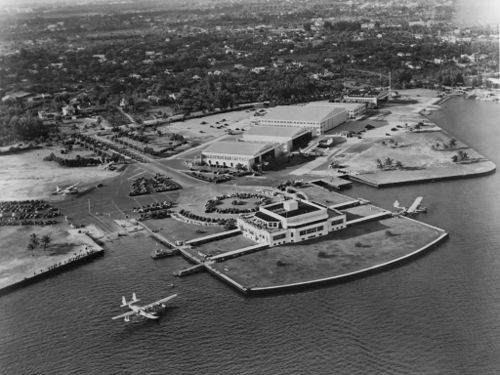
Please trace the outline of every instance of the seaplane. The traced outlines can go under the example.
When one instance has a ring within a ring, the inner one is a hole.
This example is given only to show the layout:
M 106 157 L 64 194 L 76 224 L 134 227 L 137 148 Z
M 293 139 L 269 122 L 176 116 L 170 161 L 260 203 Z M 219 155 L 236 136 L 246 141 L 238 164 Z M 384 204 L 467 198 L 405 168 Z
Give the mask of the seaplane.
M 120 307 L 128 307 L 131 311 L 112 317 L 113 320 L 124 318 L 124 322 L 129 322 L 132 315 L 144 317 L 148 319 L 159 319 L 158 313 L 166 307 L 165 303 L 178 296 L 175 294 L 172 295 L 154 302 L 147 305 L 141 306 L 135 304 L 140 301 L 134 292 L 131 300 L 127 302 L 125 297 L 122 295 L 122 303 Z
M 421 204 L 424 198 L 420 196 L 415 199 L 415 200 L 411 205 L 409 208 L 404 207 L 400 205 L 399 201 L 396 200 L 392 206 L 398 210 L 398 214 L 403 215 L 411 215 L 419 213 L 427 212 L 427 208 L 422 206 Z
M 78 183 L 69 186 L 65 188 L 62 188 L 58 186 L 56 186 L 56 190 L 54 194 L 60 194 L 65 195 L 72 194 L 76 194 L 79 192 L 78 187 Z

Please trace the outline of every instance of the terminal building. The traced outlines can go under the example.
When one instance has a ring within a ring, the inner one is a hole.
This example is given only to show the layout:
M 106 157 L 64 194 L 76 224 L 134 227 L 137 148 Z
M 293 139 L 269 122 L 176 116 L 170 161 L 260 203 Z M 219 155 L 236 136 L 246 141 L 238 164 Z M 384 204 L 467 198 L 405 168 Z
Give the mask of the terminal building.
M 297 199 L 291 199 L 280 202 L 261 206 L 257 212 L 253 214 L 240 216 L 237 220 L 237 226 L 242 232 L 244 236 L 258 243 L 263 243 L 273 246 L 304 241 L 310 239 L 324 236 L 333 231 L 337 231 L 346 228 L 346 214 L 337 210 L 329 208 L 314 202 Z
M 267 114 L 258 121 L 258 125 L 281 127 L 299 127 L 308 128 L 313 131 L 313 136 L 321 135 L 343 123 L 348 119 L 348 113 L 344 108 L 336 107 L 329 107 L 312 103 L 308 105 L 301 105 L 279 106 L 269 109 Z
M 276 157 L 282 152 L 278 144 L 274 143 L 246 142 L 232 141 L 221 141 L 213 143 L 201 152 L 201 161 L 211 166 L 235 168 L 239 164 L 250 170 L 256 164 L 261 164 L 266 161 L 277 158 Z

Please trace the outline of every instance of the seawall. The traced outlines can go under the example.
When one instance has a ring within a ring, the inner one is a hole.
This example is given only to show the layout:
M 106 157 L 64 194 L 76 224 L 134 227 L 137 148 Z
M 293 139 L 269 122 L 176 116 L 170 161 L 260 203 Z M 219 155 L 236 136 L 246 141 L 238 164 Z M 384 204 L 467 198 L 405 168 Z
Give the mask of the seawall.
M 0 289 L 0 296 L 7 294 L 16 290 L 20 288 L 63 272 L 75 267 L 81 264 L 86 263 L 96 258 L 104 255 L 104 248 L 98 248 L 100 249 L 93 250 L 86 254 L 83 254 L 67 261 L 67 262 L 54 267 L 35 274 L 13 283 L 4 287 Z
M 349 178 L 350 180 L 364 184 L 372 187 L 379 188 L 393 187 L 397 186 L 408 185 L 423 183 L 429 183 L 441 181 L 446 181 L 463 179 L 477 177 L 487 176 L 496 173 L 496 166 L 492 162 L 493 166 L 489 169 L 484 171 L 467 173 L 456 175 L 443 176 L 425 177 L 395 181 L 391 182 L 383 183 L 379 183 L 369 180 L 364 179 L 359 177 L 350 175 Z
M 347 282 L 388 270 L 392 268 L 403 264 L 413 259 L 423 255 L 448 239 L 449 234 L 441 229 L 428 224 L 422 223 L 428 226 L 439 230 L 443 233 L 439 237 L 426 245 L 412 252 L 405 255 L 386 262 L 381 263 L 374 266 L 343 274 L 324 278 L 304 281 L 295 283 L 275 285 L 264 287 L 249 287 L 239 283 L 223 273 L 213 268 L 209 265 L 206 265 L 206 268 L 209 272 L 240 292 L 247 295 L 260 295 L 278 293 L 301 290 L 319 286 Z

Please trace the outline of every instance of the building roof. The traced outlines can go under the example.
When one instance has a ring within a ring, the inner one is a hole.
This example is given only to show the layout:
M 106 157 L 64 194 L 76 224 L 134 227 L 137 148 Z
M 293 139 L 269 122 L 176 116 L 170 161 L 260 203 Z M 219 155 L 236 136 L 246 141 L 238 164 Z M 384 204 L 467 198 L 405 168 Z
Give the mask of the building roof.
M 205 149 L 201 153 L 209 153 L 226 154 L 248 156 L 255 157 L 274 148 L 274 144 L 264 143 L 252 143 L 233 141 L 219 141 L 211 144 Z
M 308 105 L 301 105 L 279 106 L 268 109 L 268 113 L 262 117 L 265 120 L 299 121 L 320 122 L 338 113 L 345 111 L 344 109 L 338 108 L 331 108 L 321 105 L 315 105 L 312 103 Z
M 294 138 L 307 133 L 312 131 L 308 128 L 292 127 L 281 127 L 261 125 L 257 125 L 250 128 L 245 132 L 243 138 L 248 135 L 255 136 L 277 137 L 286 138 Z
M 323 106 L 333 108 L 342 108 L 348 111 L 351 110 L 355 110 L 362 107 L 366 107 L 364 103 L 347 103 L 341 102 L 343 103 L 335 102 L 322 102 L 318 103 L 311 103 L 307 104 L 307 106 L 312 105 Z
M 286 211 L 284 202 L 274 203 L 261 207 L 282 217 L 286 218 L 293 217 L 305 214 L 316 211 L 321 211 L 322 208 L 316 206 L 309 202 L 298 200 L 297 203 L 297 209 Z
M 264 221 L 269 222 L 279 222 L 279 220 L 271 216 L 264 213 L 265 212 L 257 211 L 254 216 Z

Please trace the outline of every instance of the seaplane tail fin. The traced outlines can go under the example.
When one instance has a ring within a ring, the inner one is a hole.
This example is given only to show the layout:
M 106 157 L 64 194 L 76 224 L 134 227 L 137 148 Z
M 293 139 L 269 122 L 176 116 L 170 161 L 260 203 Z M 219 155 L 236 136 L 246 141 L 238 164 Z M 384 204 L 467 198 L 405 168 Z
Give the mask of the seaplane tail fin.
M 58 194 L 61 190 L 62 189 L 58 186 L 56 186 L 56 191 Z
M 393 204 L 393 207 L 398 208 L 400 207 L 399 201 L 397 200 L 395 200 Z
M 132 293 L 132 298 L 131 302 L 136 302 L 140 301 L 137 297 L 135 292 Z
M 122 303 L 120 307 L 124 307 L 127 306 L 126 298 L 123 296 L 122 297 Z

